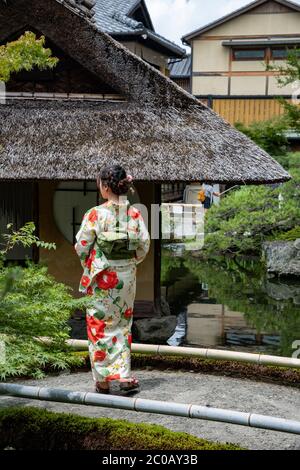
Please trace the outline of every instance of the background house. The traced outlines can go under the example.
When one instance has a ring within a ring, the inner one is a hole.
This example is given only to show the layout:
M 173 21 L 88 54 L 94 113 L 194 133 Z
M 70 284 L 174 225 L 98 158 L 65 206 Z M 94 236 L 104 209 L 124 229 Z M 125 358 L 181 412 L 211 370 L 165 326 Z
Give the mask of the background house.
M 277 83 L 275 73 L 271 71 L 266 71 L 266 66 L 271 63 L 280 64 L 286 57 L 288 48 L 300 47 L 300 6 L 286 0 L 257 0 L 236 11 L 184 36 L 182 41 L 192 47 L 191 65 L 191 90 L 194 95 L 205 102 L 224 118 L 232 124 L 238 121 L 247 124 L 254 121 L 266 120 L 282 113 L 282 108 L 274 98 L 281 96 L 290 98 L 293 91 L 291 86 L 280 88 Z
M 188 92 L 192 92 L 191 85 L 192 68 L 191 67 L 192 63 L 190 53 L 186 57 L 181 60 L 169 60 L 169 76 L 176 84 L 180 86 Z
M 95 12 L 94 19 L 98 27 L 126 46 L 130 50 L 163 73 L 168 75 L 168 62 L 169 58 L 181 58 L 186 55 L 186 51 L 171 41 L 156 33 L 146 4 L 144 0 L 96 0 L 95 5 Z

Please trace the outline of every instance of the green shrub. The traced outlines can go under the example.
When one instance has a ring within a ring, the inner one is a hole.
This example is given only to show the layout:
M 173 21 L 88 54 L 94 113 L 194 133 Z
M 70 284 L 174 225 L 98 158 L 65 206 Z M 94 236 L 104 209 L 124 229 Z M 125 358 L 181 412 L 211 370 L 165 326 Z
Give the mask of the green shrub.
M 161 426 L 148 424 L 137 424 L 122 420 L 115 420 L 107 418 L 88 418 L 70 414 L 56 413 L 31 407 L 24 408 L 9 408 L 0 410 L 0 440 L 2 448 L 10 447 L 19 450 L 143 450 L 157 449 L 162 450 L 240 450 L 239 446 L 232 444 L 222 444 L 208 441 L 190 435 L 186 433 L 173 432 Z
M 72 312 L 78 309 L 83 309 L 91 302 L 91 298 L 74 299 L 70 292 L 72 289 L 57 281 L 48 274 L 47 267 L 27 261 L 26 267 L 14 266 L 5 266 L 5 254 L 16 245 L 30 246 L 35 243 L 47 249 L 53 249 L 53 244 L 41 242 L 33 234 L 35 228 L 33 223 L 28 223 L 18 231 L 2 236 L 6 241 L 5 248 L 0 251 L 0 341 L 4 343 L 5 349 L 5 359 L 0 361 L 0 379 L 7 379 L 7 377 L 24 375 L 39 378 L 43 376 L 45 368 L 56 370 L 60 370 L 82 363 L 82 359 L 68 354 L 69 349 L 65 344 L 65 340 L 69 338 L 69 330 L 68 321 Z M 51 344 L 46 344 L 40 341 L 37 337 L 47 337 L 51 339 Z
M 274 237 L 278 240 L 293 241 L 300 238 L 300 226 L 297 226 L 292 229 L 284 233 L 278 234 Z
M 287 124 L 284 118 L 276 118 L 266 121 L 253 122 L 248 127 L 242 123 L 237 122 L 235 125 L 237 129 L 241 131 L 262 148 L 271 155 L 275 156 L 285 154 L 289 148 L 289 144 L 285 132 L 287 129 Z
M 282 155 L 276 156 L 276 160 L 287 170 L 294 169 L 300 169 L 300 152 L 291 152 Z
M 277 233 L 285 233 L 300 225 L 300 169 L 293 169 L 289 171 L 294 178 L 290 181 L 276 187 L 268 186 L 248 186 L 227 194 L 218 206 L 213 206 L 206 215 L 204 251 L 209 254 L 224 254 L 228 253 L 243 254 L 260 254 L 262 242 L 271 238 L 276 238 Z
M 26 375 L 38 378 L 44 376 L 42 369 L 46 367 L 55 370 L 61 370 L 76 364 L 80 364 L 81 360 L 67 354 L 69 349 L 65 344 L 65 340 L 69 338 L 69 330 L 68 321 L 72 312 L 79 308 L 84 308 L 87 299 L 74 299 L 70 292 L 71 288 L 57 282 L 47 271 L 47 267 L 30 263 L 24 268 L 0 268 L 0 292 L 6 289 L 7 279 L 13 277 L 14 281 L 4 296 L 0 297 L 0 338 L 5 344 L 6 360 L 0 363 L 0 376 L 2 380 L 12 376 Z M 46 337 L 51 338 L 52 344 L 44 344 L 39 341 L 37 337 Z

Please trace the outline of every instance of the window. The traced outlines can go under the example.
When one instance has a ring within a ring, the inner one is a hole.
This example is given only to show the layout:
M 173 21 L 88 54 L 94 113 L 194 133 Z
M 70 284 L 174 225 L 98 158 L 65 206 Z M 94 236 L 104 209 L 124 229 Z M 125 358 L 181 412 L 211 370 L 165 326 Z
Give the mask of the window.
M 234 49 L 233 52 L 233 60 L 239 61 L 252 60 L 257 61 L 264 60 L 265 58 L 265 49 Z
M 87 210 L 104 202 L 101 198 L 96 186 L 95 182 L 81 181 L 77 181 L 71 182 L 67 181 L 65 182 L 61 182 L 57 185 L 53 202 L 54 217 L 57 227 L 67 241 L 74 245 L 76 241 L 76 236 L 81 224 L 83 216 Z M 141 203 L 139 197 L 136 188 L 134 194 L 128 193 L 128 199 L 131 204 Z
M 272 60 L 286 60 L 288 56 L 288 53 L 291 52 L 292 49 L 287 47 L 283 48 L 274 48 L 271 50 L 272 56 Z M 300 52 L 298 48 L 298 56 L 300 56 Z

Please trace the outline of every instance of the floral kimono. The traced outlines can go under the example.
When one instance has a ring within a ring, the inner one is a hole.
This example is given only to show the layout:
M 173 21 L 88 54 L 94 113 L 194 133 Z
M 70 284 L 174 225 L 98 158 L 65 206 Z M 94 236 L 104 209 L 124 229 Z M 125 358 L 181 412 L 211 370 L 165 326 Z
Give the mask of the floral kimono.
M 131 373 L 131 360 L 130 356 L 132 339 L 131 330 L 133 318 L 133 310 L 136 288 L 136 267 L 147 255 L 150 245 L 150 237 L 140 212 L 127 202 L 120 205 L 110 201 L 102 205 L 92 208 L 84 215 L 80 229 L 76 236 L 75 250 L 80 258 L 83 269 L 83 273 L 78 290 L 94 297 L 93 307 L 87 309 L 86 315 L 89 350 L 93 377 L 96 382 L 110 381 L 121 379 L 130 379 Z

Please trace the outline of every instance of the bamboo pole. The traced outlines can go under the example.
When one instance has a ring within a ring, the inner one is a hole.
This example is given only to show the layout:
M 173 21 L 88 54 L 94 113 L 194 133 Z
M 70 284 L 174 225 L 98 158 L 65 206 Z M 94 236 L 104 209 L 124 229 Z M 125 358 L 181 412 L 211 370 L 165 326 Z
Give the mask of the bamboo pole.
M 0 383 L 0 395 L 15 397 L 26 398 L 36 400 L 84 405 L 108 408 L 131 410 L 137 412 L 151 413 L 182 417 L 227 423 L 288 433 L 296 434 L 300 435 L 300 422 L 294 420 L 290 420 L 257 414 L 236 411 L 182 403 L 160 401 L 138 398 L 121 397 L 121 396 L 84 392 L 69 390 L 20 385 L 12 383 Z
M 266 355 L 261 353 L 257 354 L 223 350 L 218 350 L 205 348 L 176 347 L 172 346 L 132 343 L 132 352 L 146 354 L 155 354 L 165 356 L 178 356 L 197 357 L 207 359 L 243 362 L 253 363 L 259 365 L 269 365 L 290 368 L 295 368 L 300 369 L 300 359 L 294 358 Z M 80 340 L 72 339 L 67 341 L 67 344 L 73 349 L 79 351 L 88 350 L 88 340 Z

